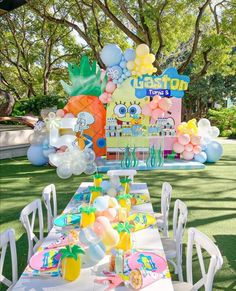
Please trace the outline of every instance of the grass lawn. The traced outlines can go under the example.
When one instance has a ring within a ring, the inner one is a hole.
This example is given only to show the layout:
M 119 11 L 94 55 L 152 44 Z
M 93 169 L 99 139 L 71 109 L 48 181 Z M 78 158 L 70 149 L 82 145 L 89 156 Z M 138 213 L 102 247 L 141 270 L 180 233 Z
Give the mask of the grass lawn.
M 180 171 L 159 171 L 139 172 L 135 181 L 146 182 L 150 190 L 153 204 L 156 211 L 160 210 L 160 194 L 162 182 L 167 181 L 171 183 L 173 187 L 173 196 L 170 217 L 172 217 L 172 213 L 174 200 L 178 198 L 183 200 L 188 205 L 189 213 L 187 227 L 196 227 L 211 237 L 216 243 L 221 251 L 224 261 L 223 268 L 218 272 L 216 276 L 213 290 L 236 290 L 236 145 L 228 144 L 224 146 L 224 156 L 218 163 L 210 165 L 204 170 Z M 0 211 L 1 231 L 11 227 L 15 228 L 16 233 L 19 269 L 20 275 L 26 265 L 27 251 L 27 239 L 25 231 L 19 221 L 20 212 L 25 205 L 37 198 L 41 197 L 42 188 L 49 183 L 54 183 L 57 189 L 59 213 L 63 210 L 77 188 L 82 181 L 91 181 L 91 177 L 85 176 L 77 177 L 73 177 L 68 180 L 62 180 L 57 177 L 55 169 L 49 166 L 41 167 L 35 167 L 29 164 L 26 158 L 16 158 L 18 159 L 5 160 L 1 161 L 0 173 L 1 181 L 1 198 Z M 10 272 L 10 261 L 5 270 L 5 274 Z M 197 264 L 194 269 L 194 273 L 198 273 Z M 185 232 L 185 243 L 187 237 Z

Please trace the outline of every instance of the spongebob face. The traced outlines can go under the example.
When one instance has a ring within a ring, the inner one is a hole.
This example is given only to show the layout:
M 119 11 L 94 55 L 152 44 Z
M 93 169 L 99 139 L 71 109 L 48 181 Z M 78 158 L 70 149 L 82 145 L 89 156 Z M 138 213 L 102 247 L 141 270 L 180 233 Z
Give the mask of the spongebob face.
M 121 103 L 116 102 L 113 112 L 113 117 L 116 118 L 117 122 L 117 123 L 122 125 L 123 122 L 129 122 L 133 119 L 135 119 L 139 116 L 141 115 L 142 110 L 139 102 L 133 101 L 135 102 L 119 102 Z

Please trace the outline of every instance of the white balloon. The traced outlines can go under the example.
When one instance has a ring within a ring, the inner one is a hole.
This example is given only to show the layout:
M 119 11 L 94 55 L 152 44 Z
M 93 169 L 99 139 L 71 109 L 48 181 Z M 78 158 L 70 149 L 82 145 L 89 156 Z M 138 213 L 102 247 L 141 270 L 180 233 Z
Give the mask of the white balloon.
M 91 163 L 93 164 L 87 164 L 86 169 L 85 167 L 84 173 L 88 175 L 91 175 L 95 173 L 97 169 L 97 167 L 95 163 Z
M 60 177 L 62 179 L 66 179 L 70 177 L 71 177 L 72 174 L 71 165 L 69 162 L 67 162 L 60 164 L 57 168 L 57 173 L 58 177 Z
M 209 128 L 211 125 L 209 120 L 205 118 L 203 118 L 199 120 L 198 123 L 198 127 L 201 128 Z
M 96 157 L 95 153 L 92 149 L 88 148 L 86 148 L 83 153 L 84 153 L 84 158 L 88 163 L 92 163 L 94 162 Z
M 213 126 L 211 128 L 211 136 L 213 139 L 218 137 L 220 133 L 219 129 L 217 128 L 219 127 Z
M 110 197 L 115 197 L 117 193 L 117 192 L 115 188 L 111 188 L 107 191 L 107 195 L 112 196 Z
M 85 171 L 85 167 L 86 165 L 83 161 L 82 164 L 80 160 L 76 160 L 72 162 L 71 165 L 72 173 L 75 175 L 80 175 Z

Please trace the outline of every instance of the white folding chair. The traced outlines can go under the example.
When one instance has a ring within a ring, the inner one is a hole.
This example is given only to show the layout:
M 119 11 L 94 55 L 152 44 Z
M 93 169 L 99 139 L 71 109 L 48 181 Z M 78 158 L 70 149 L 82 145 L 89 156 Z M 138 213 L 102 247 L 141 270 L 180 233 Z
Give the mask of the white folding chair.
M 164 251 L 168 261 L 174 266 L 175 270 L 175 274 L 178 274 L 179 280 L 183 282 L 182 267 L 182 244 L 185 228 L 187 222 L 187 218 L 188 212 L 187 207 L 184 202 L 180 201 L 182 200 L 177 199 L 175 202 L 174 206 L 173 223 L 173 238 L 165 237 L 161 238 L 164 249 Z
M 56 189 L 54 184 L 50 184 L 43 189 L 42 193 L 43 199 L 47 212 L 47 220 L 48 232 L 52 229 L 53 225 L 53 220 L 56 218 L 57 214 L 57 202 Z M 52 205 L 51 202 L 51 195 L 52 197 Z M 53 204 L 53 208 L 52 210 L 52 206 Z
M 8 291 L 9 290 L 14 286 L 18 279 L 18 268 L 17 257 L 15 239 L 15 233 L 14 229 L 9 229 L 0 234 L 0 247 L 1 251 L 0 262 L 0 282 L 9 287 Z M 5 258 L 6 253 L 8 245 L 9 242 L 11 256 L 12 274 L 12 281 L 11 281 L 4 276 L 3 275 L 3 269 Z
M 212 291 L 213 284 L 215 273 L 222 267 L 223 263 L 223 259 L 220 252 L 218 248 L 210 238 L 201 232 L 194 228 L 190 228 L 188 231 L 188 241 L 186 262 L 187 266 L 186 265 L 187 277 L 187 282 L 173 282 L 173 286 L 175 291 L 196 291 L 203 287 L 204 285 L 205 291 Z M 202 278 L 193 285 L 193 276 L 192 271 L 193 265 L 192 261 L 193 257 L 193 250 L 195 244 L 201 272 Z M 207 272 L 206 271 L 202 253 L 202 249 L 207 251 L 210 256 L 210 261 Z
M 43 217 L 41 201 L 40 199 L 36 199 L 36 200 L 32 202 L 26 206 L 24 208 L 21 212 L 20 219 L 21 222 L 25 228 L 27 232 L 28 242 L 28 262 L 31 257 L 37 250 L 41 244 L 43 240 L 43 231 L 44 227 L 43 222 Z M 34 230 L 36 214 L 38 211 L 39 232 L 39 238 L 35 235 Z M 29 217 L 32 213 L 32 218 L 31 223 Z
M 115 188 L 119 186 L 120 184 L 120 177 L 126 177 L 128 176 L 132 181 L 132 182 L 134 181 L 134 177 L 137 173 L 137 171 L 136 170 L 128 169 L 126 170 L 109 170 L 107 173 L 112 184 Z
M 157 224 L 159 229 L 163 234 L 163 236 L 168 237 L 168 221 L 169 211 L 172 193 L 172 187 L 168 182 L 164 182 L 162 185 L 161 200 L 161 213 L 156 215 L 157 220 Z

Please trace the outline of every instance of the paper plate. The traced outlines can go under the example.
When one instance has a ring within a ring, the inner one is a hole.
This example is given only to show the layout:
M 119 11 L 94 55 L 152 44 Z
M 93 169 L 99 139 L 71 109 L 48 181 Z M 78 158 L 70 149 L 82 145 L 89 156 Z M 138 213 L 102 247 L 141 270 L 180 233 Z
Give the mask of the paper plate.
M 73 225 L 78 224 L 80 223 L 81 215 L 81 214 L 66 213 L 57 217 L 54 221 L 54 225 L 60 227 L 64 227 Z
M 154 225 L 156 222 L 156 218 L 153 216 L 149 214 L 143 213 L 132 213 L 127 219 L 127 221 L 134 225 L 134 229 L 131 231 L 136 231 L 147 228 L 148 227 L 151 225 Z
M 132 196 L 131 201 L 132 206 L 137 205 L 146 204 L 144 203 L 150 202 L 150 198 L 148 194 L 138 193 L 131 193 Z
M 130 256 L 126 259 L 125 260 L 124 270 L 125 272 L 129 272 L 136 269 L 140 269 L 155 272 L 161 273 L 165 271 L 167 267 L 167 263 L 165 259 L 162 257 L 152 252 L 136 252 Z
M 47 270 L 57 268 L 60 260 L 61 254 L 57 253 L 60 251 L 58 250 L 50 249 L 52 250 L 45 250 L 35 253 L 31 258 L 29 264 L 32 269 L 41 271 L 43 270 Z

